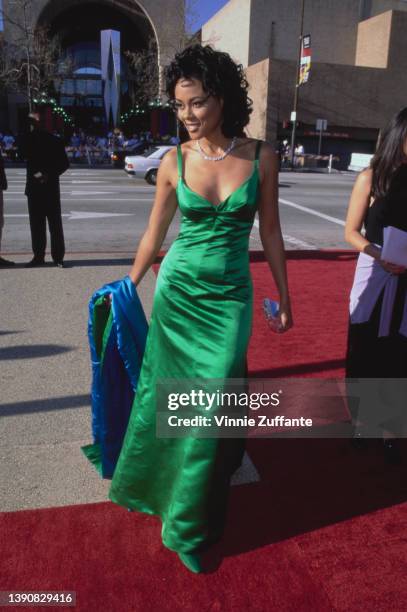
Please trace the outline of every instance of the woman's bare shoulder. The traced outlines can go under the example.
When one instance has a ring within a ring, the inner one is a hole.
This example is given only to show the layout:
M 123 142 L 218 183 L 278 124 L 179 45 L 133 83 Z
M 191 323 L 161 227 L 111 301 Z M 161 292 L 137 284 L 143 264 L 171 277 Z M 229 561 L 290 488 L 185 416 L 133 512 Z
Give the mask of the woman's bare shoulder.
M 279 163 L 278 156 L 272 144 L 264 140 L 260 140 L 261 143 L 259 155 L 259 162 L 261 178 L 262 180 L 267 173 L 267 176 L 273 176 L 273 174 L 278 173 L 279 167 Z M 269 173 L 271 169 L 273 172 Z
M 371 181 L 373 177 L 373 169 L 369 167 L 359 173 L 358 177 L 359 177 L 364 181 Z
M 240 146 L 247 148 L 247 154 L 249 159 L 253 159 L 254 154 L 259 143 L 260 143 L 259 158 L 262 163 L 269 163 L 275 161 L 276 163 L 278 159 L 276 154 L 272 145 L 265 141 L 261 139 L 251 138 L 241 138 L 237 140 L 236 148 Z
M 177 177 L 178 170 L 177 167 L 177 148 L 173 147 L 165 154 L 161 161 L 158 172 L 157 181 L 160 181 L 160 184 L 171 184 L 175 188 Z
M 260 140 L 261 144 L 260 152 L 264 155 L 269 158 L 277 159 L 277 157 L 278 157 L 276 153 L 275 148 L 272 144 L 264 140 Z
M 175 165 L 176 167 L 177 153 L 177 147 L 174 146 L 164 155 L 161 162 L 160 167 L 171 170 Z
M 373 177 L 373 169 L 371 168 L 366 168 L 358 174 L 356 180 L 355 185 L 362 189 L 368 190 L 370 191 L 372 185 Z

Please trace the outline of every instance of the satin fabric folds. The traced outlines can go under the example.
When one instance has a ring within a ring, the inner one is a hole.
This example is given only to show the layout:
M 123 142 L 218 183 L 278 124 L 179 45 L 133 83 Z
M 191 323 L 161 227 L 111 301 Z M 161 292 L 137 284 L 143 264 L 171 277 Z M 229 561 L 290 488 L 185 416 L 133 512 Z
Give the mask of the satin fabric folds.
M 91 396 L 93 444 L 80 447 L 85 455 L 93 464 L 103 478 L 111 478 L 113 474 L 122 445 L 128 423 L 140 372 L 148 329 L 148 324 L 135 287 L 130 278 L 126 277 L 122 280 L 107 284 L 93 294 L 89 304 L 88 336 L 92 365 L 92 392 Z
M 252 284 L 249 269 L 249 238 L 257 206 L 259 183 L 258 162 L 259 140 L 251 176 L 226 199 L 216 207 L 185 184 L 182 174 L 182 154 L 178 146 L 178 163 L 179 179 L 177 187 L 178 204 L 181 214 L 181 225 L 179 233 L 163 260 L 158 274 L 150 324 L 140 376 L 128 427 L 109 491 L 109 498 L 118 505 L 161 516 L 163 545 L 175 551 L 186 552 L 199 550 L 218 540 L 223 534 L 231 475 L 241 465 L 245 443 L 244 438 L 157 437 L 156 432 L 156 383 L 163 379 L 184 379 L 189 378 L 212 379 L 242 378 L 246 376 L 246 354 L 252 326 Z

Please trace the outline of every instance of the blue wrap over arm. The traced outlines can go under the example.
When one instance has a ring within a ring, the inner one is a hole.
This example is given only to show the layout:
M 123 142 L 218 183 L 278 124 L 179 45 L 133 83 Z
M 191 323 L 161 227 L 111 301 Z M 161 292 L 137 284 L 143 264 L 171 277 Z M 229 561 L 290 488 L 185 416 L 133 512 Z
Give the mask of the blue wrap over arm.
M 148 323 L 134 284 L 127 275 L 123 280 L 106 284 L 92 295 L 89 305 L 88 335 L 92 366 L 92 384 L 91 395 L 93 444 L 81 447 L 85 455 L 92 463 L 103 478 L 112 478 L 127 427 L 140 373 L 148 329 Z

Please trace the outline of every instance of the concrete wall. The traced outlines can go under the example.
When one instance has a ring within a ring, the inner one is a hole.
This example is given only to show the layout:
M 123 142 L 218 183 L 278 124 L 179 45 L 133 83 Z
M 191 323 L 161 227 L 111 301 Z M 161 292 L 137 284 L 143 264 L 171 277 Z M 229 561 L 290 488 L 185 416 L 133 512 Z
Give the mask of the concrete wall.
M 399 70 L 403 66 L 405 71 L 407 68 L 407 54 L 403 51 L 406 47 L 407 17 L 407 11 L 387 11 L 387 12 L 371 18 L 359 24 L 359 32 L 356 56 L 356 65 L 363 66 L 383 68 L 387 68 L 400 73 L 400 75 L 403 79 L 403 71 Z
M 304 15 L 304 34 L 311 34 L 312 44 L 312 57 L 314 62 L 325 61 L 332 63 L 347 64 L 353 64 L 356 50 L 357 28 L 360 17 L 361 6 L 358 0 L 306 0 Z M 298 56 L 301 0 L 251 0 L 251 22 L 249 64 L 255 63 L 269 56 L 276 59 L 296 60 Z
M 297 59 L 300 28 L 300 14 L 301 0 L 231 0 L 202 26 L 202 42 L 212 44 L 216 48 L 230 53 L 233 58 L 245 67 L 259 62 L 269 57 L 292 60 Z M 356 50 L 357 28 L 360 16 L 359 0 L 306 0 L 304 19 L 304 33 L 311 33 L 313 60 L 353 64 Z
M 369 16 L 375 16 L 381 13 L 391 10 L 403 11 L 407 11 L 407 4 L 406 0 L 370 0 L 371 9 Z
M 265 139 L 267 131 L 267 103 L 268 93 L 269 71 L 269 60 L 267 59 L 247 67 L 246 76 L 249 83 L 249 96 L 253 102 L 253 111 L 250 117 L 250 124 L 244 129 L 250 138 Z
M 202 41 L 212 42 L 216 48 L 227 51 L 244 66 L 255 64 L 269 57 L 276 59 L 296 60 L 298 55 L 301 0 L 231 0 L 202 27 Z M 354 65 L 357 52 L 358 26 L 360 21 L 392 9 L 407 11 L 407 2 L 399 0 L 305 0 L 304 27 L 304 34 L 311 34 L 313 62 L 324 62 L 348 65 Z
M 406 104 L 407 76 L 407 54 L 399 51 L 406 46 L 407 12 L 388 12 L 359 23 L 360 19 L 373 13 L 379 6 L 372 0 L 306 0 L 304 33 L 310 33 L 312 38 L 312 64 L 310 81 L 300 88 L 298 116 L 301 122 L 313 126 L 318 118 L 328 119 L 328 125 L 356 129 L 363 133 L 383 127 L 394 113 Z M 250 88 L 249 94 L 255 104 L 247 132 L 250 136 L 275 141 L 277 136 L 277 126 L 289 118 L 293 106 L 295 75 L 298 46 L 300 0 L 232 0 L 203 27 L 203 41 L 215 36 L 215 47 L 227 51 L 245 66 Z
M 389 53 L 388 66 L 391 70 L 400 75 L 404 84 L 405 105 L 407 105 L 407 38 L 407 12 L 393 11 L 392 26 Z
M 367 129 L 384 127 L 392 116 L 406 105 L 407 74 L 401 68 L 399 74 L 393 71 L 374 68 L 363 68 L 320 63 L 313 66 L 311 80 L 300 88 L 298 112 L 298 120 L 312 126 L 318 118 L 327 119 L 329 125 L 342 126 L 346 128 L 363 128 Z M 289 119 L 292 107 L 293 93 L 292 81 L 295 77 L 295 63 L 273 59 L 270 63 L 269 74 L 268 113 L 267 124 L 268 138 L 274 138 L 277 122 Z M 394 83 L 399 83 L 400 87 L 395 87 Z
M 359 3 L 353 0 L 306 0 L 304 16 L 304 34 L 311 34 L 312 52 L 312 59 L 317 62 L 324 61 L 333 63 L 346 64 L 353 63 L 355 55 L 357 31 L 357 26 L 359 19 Z M 300 31 L 300 0 L 284 0 L 284 2 L 273 1 L 272 7 L 274 24 L 273 29 L 274 39 L 272 45 L 272 57 L 276 59 L 285 59 L 296 60 L 298 56 L 298 42 Z M 264 2 L 265 7 L 267 11 L 267 2 Z M 256 29 L 253 32 L 255 36 Z
M 313 126 L 318 118 L 327 119 L 330 126 L 351 128 L 361 134 L 373 133 L 387 124 L 391 116 L 407 105 L 407 1 L 402 11 L 389 11 L 359 23 L 358 18 L 378 11 L 379 4 L 372 1 L 332 2 L 328 0 L 307 0 L 304 33 L 312 33 L 312 63 L 310 81 L 299 89 L 298 121 Z M 272 16 L 267 23 L 267 3 L 262 0 L 252 0 L 252 32 L 256 32 L 256 38 L 251 37 L 250 46 L 251 59 L 260 57 L 268 52 L 271 60 L 263 74 L 268 74 L 268 95 L 254 95 L 256 109 L 254 114 L 253 127 L 259 133 L 265 129 L 265 138 L 271 141 L 276 140 L 278 124 L 289 119 L 293 104 L 297 52 L 294 33 L 299 17 L 295 12 L 300 0 L 291 0 L 271 5 Z M 248 69 L 254 80 L 261 78 L 260 60 Z M 268 48 L 264 39 L 267 29 L 274 35 Z M 400 2 L 384 3 L 380 6 L 395 5 L 399 6 Z M 257 83 L 255 91 L 261 90 Z
M 383 68 L 387 68 L 389 59 L 390 43 L 392 28 L 393 14 L 391 10 L 384 13 L 366 20 L 359 23 L 355 65 L 359 66 Z
M 223 7 L 208 21 L 202 27 L 202 44 L 209 44 L 219 50 L 229 53 L 235 61 L 247 68 L 249 61 L 249 53 L 251 4 L 252 0 L 231 0 Z

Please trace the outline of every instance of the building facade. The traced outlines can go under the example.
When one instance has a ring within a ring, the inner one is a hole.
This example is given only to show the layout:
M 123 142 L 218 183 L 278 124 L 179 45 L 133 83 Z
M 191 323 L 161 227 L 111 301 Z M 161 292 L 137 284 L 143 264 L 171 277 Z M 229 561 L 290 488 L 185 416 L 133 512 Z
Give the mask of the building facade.
M 405 36 L 407 21 L 407 2 L 403 0 L 305 0 L 304 25 L 303 33 L 311 35 L 312 63 L 309 81 L 299 87 L 299 93 L 297 141 L 304 145 L 306 152 L 315 153 L 318 147 L 317 119 L 326 119 L 329 127 L 323 138 L 323 153 L 339 155 L 345 167 L 352 152 L 374 152 L 379 133 L 394 113 L 407 105 L 407 40 Z M 231 0 L 202 27 L 201 40 L 227 52 L 246 68 L 247 77 L 251 86 L 250 95 L 254 103 L 254 110 L 248 130 L 250 135 L 272 141 L 290 139 L 290 117 L 293 106 L 299 48 L 301 0 Z
M 183 0 L 34 0 L 26 3 L 26 15 L 22 14 L 23 2 L 2 0 L 4 14 L 2 35 L 6 41 L 15 42 L 21 34 L 15 23 L 28 19 L 32 27 L 46 26 L 51 37 L 57 35 L 63 51 L 73 62 L 73 73 L 61 83 L 58 103 L 84 127 L 102 121 L 104 112 L 103 101 L 100 34 L 102 30 L 112 29 L 120 32 L 121 44 L 121 97 L 123 104 L 130 105 L 131 89 L 138 86 L 132 79 L 126 52 L 137 52 L 148 48 L 151 40 L 155 42 L 160 79 L 164 67 L 185 42 Z M 22 96 L 10 95 L 7 108 L 3 108 L 1 122 L 16 130 L 21 116 L 27 112 L 26 102 Z M 157 95 L 162 87 L 159 83 Z

